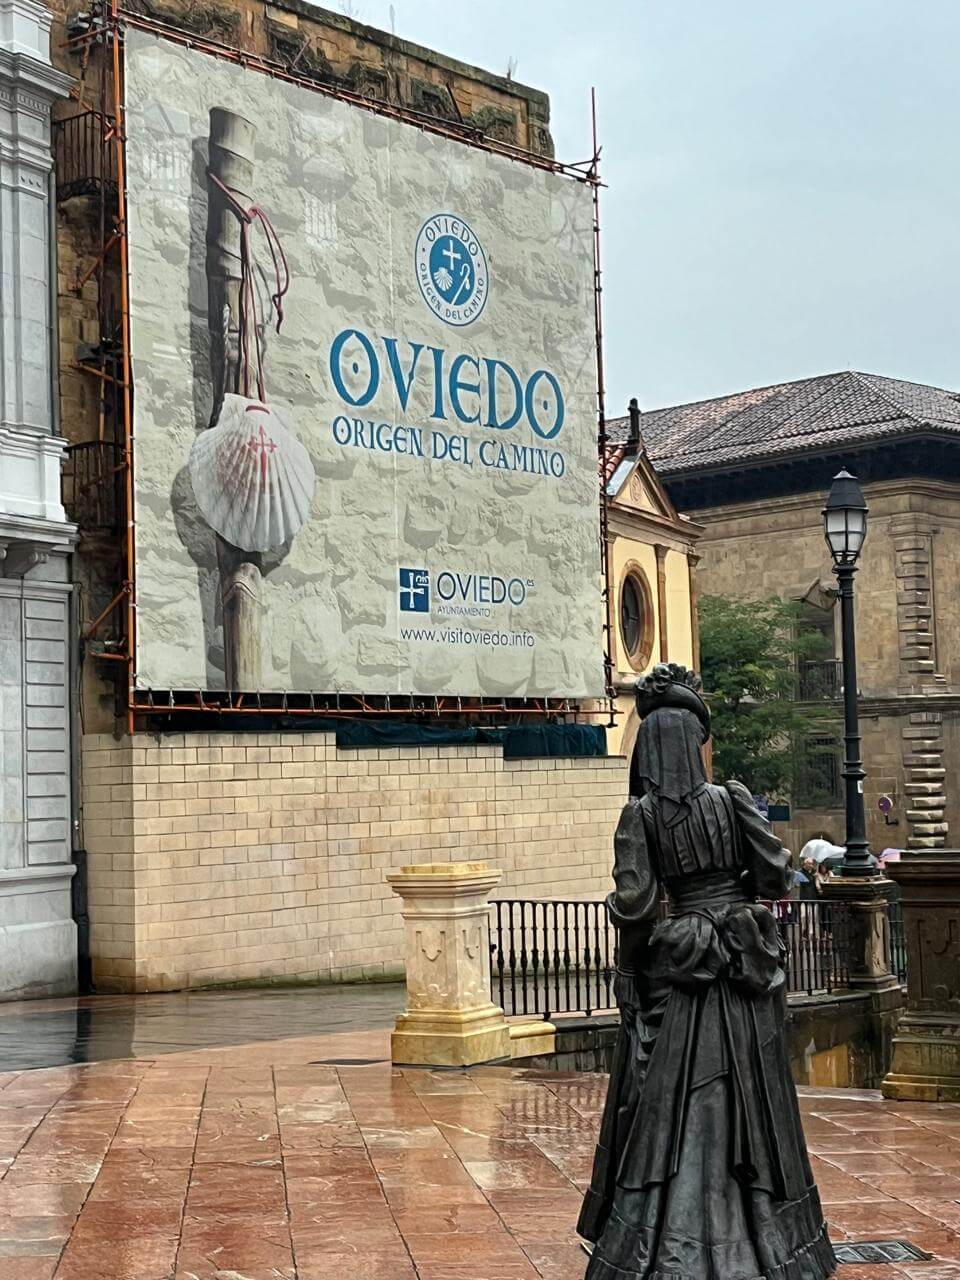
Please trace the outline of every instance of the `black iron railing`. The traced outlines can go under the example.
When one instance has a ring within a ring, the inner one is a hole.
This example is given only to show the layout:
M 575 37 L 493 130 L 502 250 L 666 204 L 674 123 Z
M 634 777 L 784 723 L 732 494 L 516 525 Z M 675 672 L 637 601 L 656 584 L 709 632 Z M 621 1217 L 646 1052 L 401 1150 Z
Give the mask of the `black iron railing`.
M 534 900 L 502 900 L 491 903 L 491 960 L 492 1000 L 510 1014 L 537 1014 L 547 1018 L 557 1013 L 591 1013 L 614 1006 L 613 981 L 616 964 L 616 933 L 608 919 L 604 901 Z
M 816 660 L 804 660 L 799 662 L 797 672 L 797 699 L 801 701 L 835 701 L 839 699 L 841 691 L 841 672 L 839 659 Z
M 86 531 L 117 529 L 122 509 L 123 453 L 120 445 L 107 441 L 86 441 L 67 446 L 64 470 L 64 504 L 70 516 Z
M 890 971 L 896 975 L 901 984 L 905 984 L 907 979 L 907 949 L 901 900 L 893 900 L 888 903 L 889 945 L 889 957 Z
M 107 136 L 106 122 L 101 113 L 93 110 L 87 110 L 53 121 L 52 132 L 58 202 L 78 196 L 97 195 L 103 186 L 115 192 L 117 183 L 115 145 Z
M 829 993 L 849 984 L 850 946 L 849 907 L 843 903 L 814 899 L 810 900 L 790 900 L 766 905 L 775 913 L 786 953 L 787 994 L 806 994 Z
M 613 984 L 616 962 L 616 932 L 607 917 L 603 901 L 535 900 L 499 900 L 491 903 L 491 998 L 509 1015 L 539 1015 L 547 1019 L 556 1014 L 577 1013 L 588 1015 L 615 1007 Z M 850 918 L 847 904 L 818 900 L 791 900 L 772 904 L 784 945 L 788 992 L 795 995 L 829 993 L 850 984 Z M 892 959 L 904 956 L 901 919 L 898 932 L 891 912 Z

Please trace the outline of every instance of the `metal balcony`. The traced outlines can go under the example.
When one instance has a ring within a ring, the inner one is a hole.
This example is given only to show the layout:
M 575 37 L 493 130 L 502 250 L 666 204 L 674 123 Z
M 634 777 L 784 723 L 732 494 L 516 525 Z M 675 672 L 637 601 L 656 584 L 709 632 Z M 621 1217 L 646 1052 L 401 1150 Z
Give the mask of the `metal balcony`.
M 833 702 L 839 700 L 842 690 L 841 662 L 837 659 L 811 661 L 807 660 L 798 663 L 796 687 L 796 700 L 803 702 Z

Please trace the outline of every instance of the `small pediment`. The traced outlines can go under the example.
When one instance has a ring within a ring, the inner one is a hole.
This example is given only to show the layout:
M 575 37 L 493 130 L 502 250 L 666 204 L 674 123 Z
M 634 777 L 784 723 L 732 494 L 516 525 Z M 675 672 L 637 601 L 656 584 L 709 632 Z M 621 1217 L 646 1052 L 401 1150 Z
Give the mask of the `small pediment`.
M 608 500 L 626 509 L 653 515 L 672 521 L 679 519 L 676 511 L 645 453 L 632 458 L 622 455 L 608 471 L 607 494 Z

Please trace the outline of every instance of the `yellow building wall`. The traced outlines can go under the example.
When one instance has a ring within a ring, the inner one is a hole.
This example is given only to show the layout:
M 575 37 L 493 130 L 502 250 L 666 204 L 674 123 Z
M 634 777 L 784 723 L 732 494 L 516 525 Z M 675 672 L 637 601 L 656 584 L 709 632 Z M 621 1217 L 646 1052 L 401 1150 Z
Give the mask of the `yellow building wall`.
M 653 636 L 650 659 L 643 669 L 648 669 L 658 658 L 660 642 L 660 631 L 657 613 L 657 566 L 656 555 L 653 545 L 619 536 L 614 540 L 610 552 L 611 608 L 611 640 L 614 677 L 621 680 L 632 679 L 637 673 L 626 656 L 619 624 L 622 588 L 628 565 L 634 564 L 639 566 L 648 585 L 653 608 L 652 613 Z
M 658 564 L 655 543 L 642 540 L 643 536 L 655 536 L 662 546 L 665 540 L 652 533 L 640 534 L 634 536 L 616 535 L 610 545 L 611 625 L 610 629 L 614 683 L 618 690 L 616 701 L 616 723 L 608 732 L 608 749 L 611 754 L 629 756 L 639 727 L 632 685 L 661 660 L 661 632 L 658 604 Z M 686 547 L 668 547 L 664 560 L 664 584 L 666 623 L 665 659 L 691 668 L 695 666 L 695 645 L 690 561 Z M 649 589 L 649 602 L 652 608 L 652 628 L 648 656 L 641 669 L 637 671 L 626 656 L 620 629 L 620 603 L 622 586 L 627 569 L 632 565 L 641 569 Z
M 667 550 L 666 559 L 667 635 L 667 660 L 692 668 L 694 664 L 694 646 L 691 598 L 690 564 L 687 555 L 674 550 Z

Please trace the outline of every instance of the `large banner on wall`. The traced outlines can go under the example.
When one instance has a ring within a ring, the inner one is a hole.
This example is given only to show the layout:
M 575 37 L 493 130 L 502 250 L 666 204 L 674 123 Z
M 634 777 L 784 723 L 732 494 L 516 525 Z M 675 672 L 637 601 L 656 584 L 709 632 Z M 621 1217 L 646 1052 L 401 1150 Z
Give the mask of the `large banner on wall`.
M 584 183 L 473 147 L 131 29 L 126 40 L 127 164 L 134 411 L 137 577 L 137 683 L 140 688 L 506 696 L 592 696 L 602 694 L 591 190 Z

